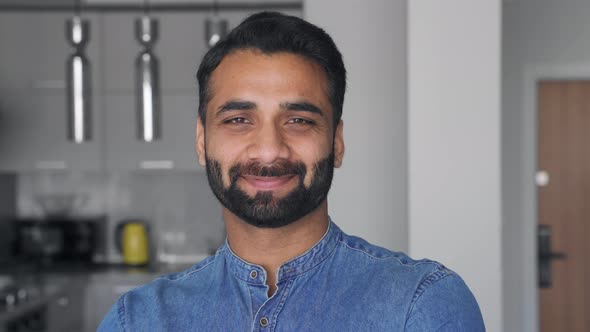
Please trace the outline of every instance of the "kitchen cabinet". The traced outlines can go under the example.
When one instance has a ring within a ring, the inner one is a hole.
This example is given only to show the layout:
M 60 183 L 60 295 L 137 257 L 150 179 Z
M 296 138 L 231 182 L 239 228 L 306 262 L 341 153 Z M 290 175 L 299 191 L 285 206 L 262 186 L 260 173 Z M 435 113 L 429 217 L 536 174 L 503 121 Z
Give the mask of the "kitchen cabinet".
M 87 275 L 72 275 L 65 278 L 68 282 L 64 282 L 64 277 L 49 278 L 50 282 L 60 283 L 62 288 L 62 292 L 52 299 L 48 306 L 47 317 L 47 332 L 77 332 L 84 331 L 85 311 L 84 305 L 88 302 L 85 297 L 88 277 Z
M 105 89 L 104 101 L 106 118 L 105 122 L 106 144 L 105 164 L 108 169 L 134 170 L 139 169 L 172 169 L 194 171 L 202 171 L 197 162 L 195 147 L 195 135 L 198 104 L 196 78 L 196 71 L 201 58 L 207 50 L 204 38 L 204 23 L 207 13 L 157 13 L 152 15 L 159 20 L 159 35 L 153 50 L 159 61 L 162 116 L 162 136 L 160 140 L 148 143 L 138 140 L 135 99 L 134 61 L 141 48 L 135 38 L 133 21 L 141 15 L 130 13 L 118 13 L 104 16 L 103 34 L 109 37 L 104 39 Z
M 65 27 L 65 21 L 73 16 L 69 13 L 39 12 L 0 12 L 0 43 L 2 51 L 0 61 L 0 91 L 4 94 L 8 90 L 14 92 L 19 91 L 29 94 L 41 94 L 64 93 L 65 63 L 67 55 L 73 51 L 66 38 Z M 99 56 L 98 34 L 96 29 L 100 22 L 99 14 L 89 14 L 82 17 L 90 21 L 90 41 L 86 48 L 86 53 L 96 67 Z M 94 67 L 95 78 L 94 83 L 100 82 L 100 68 Z
M 164 272 L 148 271 L 141 269 L 123 269 L 119 267 L 113 267 L 101 272 L 87 272 L 76 271 L 45 274 L 46 282 L 61 290 L 49 301 L 47 309 L 47 332 L 86 332 L 95 331 L 106 314 L 122 294 L 134 288 L 152 281 Z
M 160 65 L 160 87 L 163 94 L 196 94 L 196 72 L 201 58 L 207 50 L 204 38 L 204 21 L 207 13 L 169 14 L 156 13 L 152 15 L 159 21 L 159 35 L 153 49 Z M 133 94 L 135 87 L 134 79 L 135 75 L 134 68 L 135 59 L 142 48 L 135 37 L 134 19 L 141 17 L 141 13 L 116 13 L 104 16 L 104 23 L 102 32 L 104 36 L 105 88 L 105 94 Z
M 201 57 L 207 49 L 202 37 L 205 13 L 171 14 L 153 14 L 159 20 L 159 35 L 154 47 L 154 52 L 159 61 L 162 116 L 162 136 L 160 140 L 148 143 L 138 140 L 135 99 L 134 63 L 141 47 L 135 38 L 134 21 L 141 13 L 119 13 L 105 16 L 103 34 L 109 37 L 104 39 L 105 83 L 106 143 L 106 168 L 111 169 L 133 170 L 138 169 L 162 169 L 199 170 L 195 149 L 195 139 L 196 117 L 198 104 L 195 73 Z
M 70 49 L 65 39 L 65 22 L 69 14 L 23 13 L 3 13 L 0 17 L 0 43 L 3 47 L 3 55 L 0 63 L 0 171 L 27 171 L 39 169 L 115 170 L 166 169 L 199 170 L 194 147 L 197 101 L 194 75 L 201 56 L 206 50 L 202 35 L 203 14 L 168 14 L 161 18 L 160 39 L 156 45 L 156 53 L 160 59 L 162 116 L 162 140 L 149 143 L 138 141 L 134 92 L 134 61 L 141 47 L 134 37 L 134 20 L 139 14 L 104 13 L 91 15 L 91 37 L 86 51 L 92 65 L 93 89 L 93 140 L 78 145 L 68 141 L 66 135 L 65 61 Z M 190 31 L 200 31 L 199 36 L 190 43 L 180 35 L 195 37 Z M 22 32 L 22 39 L 14 37 Z
M 195 131 L 198 105 L 196 71 L 202 57 L 207 50 L 204 33 L 204 24 L 209 12 L 168 13 L 152 13 L 160 22 L 159 36 L 154 51 L 159 60 L 162 113 L 162 140 L 148 143 L 138 140 L 134 92 L 135 60 L 141 48 L 135 38 L 134 21 L 141 13 L 116 13 L 110 12 L 83 14 L 91 23 L 91 31 L 86 53 L 92 65 L 93 140 L 80 144 L 69 142 L 66 135 L 65 61 L 71 49 L 65 38 L 65 21 L 72 16 L 68 13 L 0 12 L 0 43 L 2 50 L 0 61 L 0 171 L 30 171 L 39 169 L 112 170 L 165 169 L 203 171 L 197 162 L 195 147 Z M 247 12 L 229 11 L 223 14 L 231 28 L 246 16 Z
M 83 331 L 95 331 L 104 317 L 121 295 L 136 287 L 140 286 L 149 282 L 157 277 L 156 273 L 137 272 L 135 273 L 132 270 L 124 272 L 111 272 L 100 274 L 95 274 L 91 276 L 86 293 L 86 302 L 84 316 L 84 327 Z
M 105 95 L 106 127 L 106 168 L 111 169 L 133 170 L 138 169 L 174 169 L 200 171 L 201 167 L 198 164 L 195 149 L 195 133 L 197 114 L 197 99 L 195 95 L 185 94 L 173 95 L 167 94 L 162 96 L 161 102 L 162 108 L 162 139 L 152 142 L 144 142 L 137 139 L 135 97 L 131 95 Z
M 100 168 L 102 156 L 101 151 L 102 122 L 95 101 L 93 113 L 94 118 L 93 125 L 94 139 L 90 142 L 82 144 L 76 144 L 67 140 L 66 129 L 66 100 L 63 94 L 0 94 L 0 171 L 25 171 L 51 169 L 76 169 L 95 170 Z
M 71 16 L 65 13 L 10 13 L 0 13 L 0 44 L 3 48 L 0 63 L 0 171 L 25 171 L 39 169 L 61 169 L 65 168 L 86 169 L 99 169 L 102 160 L 100 145 L 102 130 L 100 110 L 100 88 L 101 74 L 99 56 L 99 47 L 94 39 L 97 35 L 94 30 L 100 21 L 97 15 L 84 16 L 91 21 L 91 38 L 86 53 L 92 64 L 93 104 L 93 126 L 94 138 L 92 142 L 78 145 L 68 141 L 66 131 L 65 63 L 68 55 L 72 50 L 65 39 L 65 21 Z

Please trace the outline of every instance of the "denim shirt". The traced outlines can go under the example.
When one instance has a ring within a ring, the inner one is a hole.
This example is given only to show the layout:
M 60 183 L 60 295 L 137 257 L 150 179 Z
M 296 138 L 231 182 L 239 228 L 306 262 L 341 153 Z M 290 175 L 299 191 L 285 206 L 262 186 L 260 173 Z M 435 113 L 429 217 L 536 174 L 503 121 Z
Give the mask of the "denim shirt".
M 106 316 L 99 327 L 99 331 L 357 331 L 485 331 L 481 314 L 476 300 L 464 282 L 457 274 L 438 263 L 430 260 L 412 260 L 408 256 L 373 245 L 362 239 L 343 233 L 331 220 L 328 229 L 322 239 L 305 253 L 283 264 L 277 272 L 277 291 L 268 298 L 267 274 L 261 266 L 246 262 L 232 252 L 227 242 L 217 250 L 216 254 L 207 258 L 186 271 L 162 277 L 122 295 Z

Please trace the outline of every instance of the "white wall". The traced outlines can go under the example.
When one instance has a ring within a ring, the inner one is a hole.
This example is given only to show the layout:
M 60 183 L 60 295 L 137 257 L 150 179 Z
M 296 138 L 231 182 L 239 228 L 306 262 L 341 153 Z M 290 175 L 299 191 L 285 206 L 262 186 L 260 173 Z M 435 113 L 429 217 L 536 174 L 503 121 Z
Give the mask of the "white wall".
M 500 40 L 501 0 L 489 1 L 455 0 L 451 1 L 430 0 L 408 1 L 409 125 L 409 235 L 410 253 L 416 257 L 427 257 L 439 260 L 462 276 L 473 291 L 480 305 L 488 331 L 502 331 L 501 221 L 500 186 L 501 167 L 500 152 Z
M 417 257 L 425 256 L 438 259 L 461 274 L 473 290 L 481 306 L 489 331 L 500 331 L 502 326 L 501 289 L 500 121 L 500 2 L 444 1 L 393 1 L 381 0 L 368 3 L 351 0 L 309 0 L 304 2 L 304 17 L 324 28 L 332 35 L 343 54 L 349 73 L 349 82 L 344 111 L 346 154 L 344 167 L 337 171 L 334 186 L 330 196 L 330 213 L 344 230 L 389 248 L 403 250 L 408 248 L 407 236 L 408 192 L 410 196 L 410 253 Z M 409 139 L 406 93 L 410 93 Z M 409 92 L 406 71 L 407 63 L 411 71 Z M 409 50 L 405 29 L 409 29 Z M 411 170 L 408 175 L 408 148 Z M 406 6 L 410 6 L 410 16 L 406 12 Z
M 535 268 L 536 252 L 534 239 L 536 230 L 536 204 L 534 179 L 536 147 L 535 137 L 536 127 L 534 107 L 528 110 L 525 100 L 534 100 L 534 92 L 524 90 L 527 76 L 527 68 L 543 68 L 553 74 L 545 74 L 546 78 L 562 78 L 576 76 L 590 79 L 590 75 L 584 75 L 588 70 L 563 70 L 559 68 L 583 67 L 588 68 L 590 61 L 590 2 L 582 0 L 564 0 L 560 1 L 544 0 L 527 1 L 523 0 L 513 0 L 504 4 L 503 15 L 503 168 L 504 236 L 504 266 L 505 292 L 504 297 L 505 331 L 520 331 L 531 332 L 538 331 L 538 312 L 536 274 Z M 562 76 L 561 72 L 572 72 Z
M 343 114 L 346 150 L 343 167 L 336 171 L 335 180 L 329 198 L 329 211 L 336 223 L 349 233 L 360 236 L 376 244 L 395 250 L 407 250 L 407 134 L 406 87 L 406 0 L 374 0 L 367 2 L 352 0 L 310 0 L 304 2 L 304 18 L 322 27 L 332 36 L 343 55 L 348 72 L 348 85 Z

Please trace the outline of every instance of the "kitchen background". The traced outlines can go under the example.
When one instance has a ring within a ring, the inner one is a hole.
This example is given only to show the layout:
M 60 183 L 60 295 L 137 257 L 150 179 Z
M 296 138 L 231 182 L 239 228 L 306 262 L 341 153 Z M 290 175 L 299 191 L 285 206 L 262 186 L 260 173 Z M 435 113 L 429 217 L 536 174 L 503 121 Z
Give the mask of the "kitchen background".
M 117 223 L 122 220 L 134 219 L 147 221 L 151 227 L 153 245 L 158 249 L 156 259 L 162 261 L 180 259 L 191 260 L 190 256 L 196 254 L 209 254 L 217 248 L 225 238 L 219 204 L 209 189 L 205 173 L 171 172 L 162 171 L 142 172 L 111 172 L 105 173 L 73 172 L 45 172 L 22 174 L 17 179 L 17 215 L 22 218 L 32 217 L 41 218 L 45 217 L 45 213 L 36 200 L 49 196 L 73 195 L 74 204 L 79 204 L 70 216 L 93 217 L 104 217 L 104 236 L 101 243 L 104 247 L 98 248 L 96 260 L 114 263 L 121 262 L 120 254 L 116 248 L 113 236 Z

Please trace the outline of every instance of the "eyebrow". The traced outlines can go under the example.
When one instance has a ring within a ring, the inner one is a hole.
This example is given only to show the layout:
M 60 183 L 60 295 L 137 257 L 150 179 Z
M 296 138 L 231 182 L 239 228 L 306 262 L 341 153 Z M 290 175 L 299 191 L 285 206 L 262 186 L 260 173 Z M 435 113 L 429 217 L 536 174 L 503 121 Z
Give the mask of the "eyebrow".
M 313 104 L 306 102 L 285 102 L 280 104 L 280 109 L 287 111 L 301 111 L 308 112 L 322 116 L 324 115 L 321 109 L 317 106 Z M 216 115 L 219 115 L 225 112 L 231 111 L 242 110 L 253 110 L 257 109 L 257 105 L 253 102 L 236 100 L 232 100 L 225 103 L 218 108 Z
M 313 113 L 322 116 L 324 115 L 321 109 L 315 105 L 307 102 L 288 102 L 284 103 L 281 103 L 280 107 L 284 110 L 297 111 L 303 111 Z
M 254 110 L 257 108 L 255 103 L 247 101 L 239 101 L 233 100 L 225 103 L 219 107 L 216 113 L 216 115 L 222 114 L 222 113 L 235 110 Z

